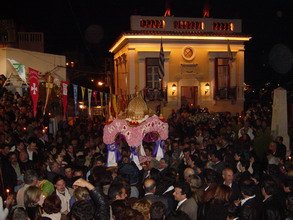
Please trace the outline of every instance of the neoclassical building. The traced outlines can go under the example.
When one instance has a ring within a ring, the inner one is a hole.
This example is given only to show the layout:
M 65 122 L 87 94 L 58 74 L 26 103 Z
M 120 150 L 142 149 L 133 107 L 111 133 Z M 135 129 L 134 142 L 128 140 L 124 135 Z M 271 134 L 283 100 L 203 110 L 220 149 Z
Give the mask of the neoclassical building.
M 244 66 L 245 42 L 250 41 L 250 36 L 243 34 L 241 20 L 235 19 L 193 18 L 171 17 L 159 17 L 131 16 L 131 31 L 123 32 L 110 49 L 110 52 L 114 54 L 115 66 L 115 94 L 131 94 L 135 93 L 135 89 L 142 90 L 149 106 L 154 109 L 159 105 L 165 117 L 174 109 L 180 108 L 181 105 L 185 105 L 207 107 L 211 111 L 224 111 L 239 112 L 243 110 L 244 98 Z M 164 76 L 162 80 L 159 77 L 159 57 L 161 45 L 163 45 L 164 57 Z

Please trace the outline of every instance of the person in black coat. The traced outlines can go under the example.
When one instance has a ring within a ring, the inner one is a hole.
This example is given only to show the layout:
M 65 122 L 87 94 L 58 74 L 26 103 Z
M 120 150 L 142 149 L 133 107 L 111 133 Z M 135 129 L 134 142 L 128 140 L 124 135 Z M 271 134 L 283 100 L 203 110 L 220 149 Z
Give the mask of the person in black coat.
M 70 216 L 71 214 L 71 219 L 78 219 L 76 218 L 85 219 L 89 219 L 110 220 L 110 211 L 109 204 L 105 197 L 99 189 L 99 187 L 95 188 L 92 184 L 85 180 L 81 178 L 80 178 L 73 183 L 74 186 L 83 187 L 87 188 L 89 191 L 91 199 L 94 205 L 94 209 L 91 208 L 91 206 L 90 201 L 82 201 L 78 202 L 72 206 Z
M 280 158 L 285 162 L 286 158 L 286 154 L 287 150 L 285 145 L 283 143 L 283 138 L 282 136 L 278 136 L 276 139 L 277 145 L 277 156 L 278 154 Z
M 239 211 L 241 220 L 252 220 L 259 219 L 261 207 L 261 204 L 256 196 L 255 192 L 256 190 L 256 186 L 252 179 L 247 179 L 241 183 L 240 190 L 242 195 L 244 199 L 241 200 L 240 203 Z
M 261 190 L 262 194 L 264 197 L 264 199 L 262 203 L 262 209 L 260 217 L 261 220 L 278 220 L 285 219 L 285 215 L 284 213 L 285 207 L 282 207 L 282 205 L 275 196 L 276 190 L 277 187 L 275 182 L 272 180 L 264 180 L 262 184 Z
M 208 201 L 208 206 L 206 215 L 205 220 L 226 219 L 227 215 L 228 215 L 229 199 L 231 195 L 231 188 L 228 186 L 222 184 L 222 185 L 217 186 L 215 194 L 213 199 L 209 202 Z
M 223 180 L 223 184 L 229 186 L 231 189 L 231 195 L 229 199 L 230 202 L 234 202 L 234 201 L 239 199 L 240 197 L 240 192 L 238 184 L 234 180 L 234 174 L 232 169 L 230 168 L 225 168 L 222 173 Z
M 4 145 L 0 146 L 0 166 L 2 177 L 1 176 L 1 181 L 3 181 L 3 186 L 5 190 L 8 189 L 12 192 L 17 184 L 17 175 L 8 158 L 10 147 L 9 145 Z M 1 182 L 0 185 L 2 186 Z

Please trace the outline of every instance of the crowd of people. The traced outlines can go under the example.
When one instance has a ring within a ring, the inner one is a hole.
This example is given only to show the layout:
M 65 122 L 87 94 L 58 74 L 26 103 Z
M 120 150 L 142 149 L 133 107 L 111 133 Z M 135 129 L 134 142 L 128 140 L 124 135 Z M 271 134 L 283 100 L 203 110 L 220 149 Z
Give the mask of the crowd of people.
M 208 109 L 183 107 L 172 113 L 168 119 L 170 134 L 164 145 L 164 157 L 158 161 L 152 155 L 154 143 L 143 143 L 146 156 L 139 156 L 141 168 L 131 160 L 129 147 L 123 140 L 119 140 L 121 159 L 115 167 L 107 167 L 107 148 L 102 139 L 104 121 L 95 119 L 78 119 L 71 125 L 66 121 L 60 121 L 55 136 L 49 132 L 49 115 L 32 116 L 30 97 L 5 91 L 0 94 L 0 196 L 0 220 L 10 219 L 15 220 L 61 219 L 84 220 L 90 219 L 141 220 L 189 220 L 222 220 L 293 219 L 293 170 L 291 157 L 287 152 L 281 136 L 272 139 L 270 131 L 271 110 L 260 105 L 252 107 L 245 112 L 235 115 L 228 113 L 209 113 Z

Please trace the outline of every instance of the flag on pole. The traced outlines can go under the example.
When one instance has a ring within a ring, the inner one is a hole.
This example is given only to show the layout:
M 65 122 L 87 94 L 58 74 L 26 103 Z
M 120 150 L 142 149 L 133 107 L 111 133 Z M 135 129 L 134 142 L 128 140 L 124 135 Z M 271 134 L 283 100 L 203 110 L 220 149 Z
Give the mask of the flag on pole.
M 46 76 L 47 80 L 46 78 L 46 98 L 44 107 L 43 111 L 43 115 L 45 115 L 46 110 L 48 103 L 52 88 L 53 88 L 53 83 L 54 79 L 50 74 Z
M 67 109 L 68 101 L 68 83 L 69 85 L 68 81 L 61 81 L 62 93 L 63 109 L 63 116 L 65 120 L 66 118 Z
M 165 61 L 163 47 L 162 37 L 161 40 L 160 52 L 159 57 L 159 78 L 162 80 L 164 76 L 164 61 Z
M 25 84 L 27 84 L 26 77 L 26 72 L 25 67 L 24 65 L 19 63 L 13 59 L 7 59 L 9 60 L 11 64 L 14 68 L 18 74 L 21 79 L 22 79 Z
M 92 93 L 92 89 L 88 89 L 88 113 L 90 117 L 91 115 L 91 101 Z
M 78 98 L 78 85 L 73 84 L 74 99 L 75 112 L 75 116 L 78 116 L 78 100 L 77 102 Z
M 93 91 L 93 96 L 95 101 L 95 105 L 98 105 L 97 100 L 97 91 Z
M 86 88 L 82 86 L 81 85 L 82 98 L 82 102 L 84 102 L 85 90 Z
M 33 104 L 33 113 L 35 118 L 36 116 L 37 110 L 37 106 L 39 95 L 39 76 L 38 78 L 39 73 L 38 71 L 31 68 L 29 68 L 29 75 L 30 93 L 32 98 Z
M 102 107 L 103 105 L 103 92 L 98 93 L 100 94 L 100 103 Z

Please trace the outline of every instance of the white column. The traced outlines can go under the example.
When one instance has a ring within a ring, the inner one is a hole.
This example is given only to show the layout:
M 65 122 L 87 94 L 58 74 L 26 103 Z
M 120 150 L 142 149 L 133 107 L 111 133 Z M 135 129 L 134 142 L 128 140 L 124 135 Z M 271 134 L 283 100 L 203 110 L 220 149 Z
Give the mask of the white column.
M 139 65 L 138 63 L 139 67 L 139 71 L 138 69 L 139 72 L 138 77 L 139 83 L 138 87 L 139 87 L 138 89 L 139 91 L 145 88 L 146 86 L 146 71 L 145 58 L 140 58 L 138 59 Z
M 237 78 L 237 73 L 236 69 L 237 70 L 236 66 L 236 62 L 234 61 L 237 59 L 233 59 L 231 62 L 230 67 L 230 86 L 233 87 L 237 86 L 237 81 L 236 76 Z
M 215 84 L 215 65 L 214 61 L 215 59 L 214 57 L 210 57 L 209 60 L 209 73 L 210 89 L 210 95 L 208 99 L 209 101 L 213 101 Z
M 237 100 L 244 100 L 244 50 L 239 50 L 237 53 L 236 60 L 237 58 L 237 90 Z M 232 64 L 234 64 L 236 65 L 235 63 Z
M 129 70 L 128 90 L 130 94 L 134 94 L 135 92 L 135 79 L 136 75 L 135 70 L 135 49 L 133 48 L 128 48 L 128 56 Z

